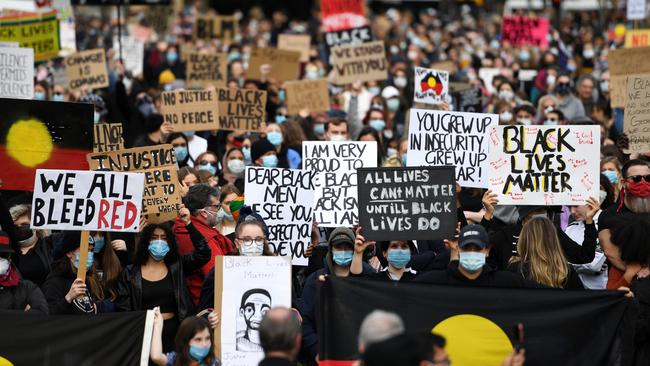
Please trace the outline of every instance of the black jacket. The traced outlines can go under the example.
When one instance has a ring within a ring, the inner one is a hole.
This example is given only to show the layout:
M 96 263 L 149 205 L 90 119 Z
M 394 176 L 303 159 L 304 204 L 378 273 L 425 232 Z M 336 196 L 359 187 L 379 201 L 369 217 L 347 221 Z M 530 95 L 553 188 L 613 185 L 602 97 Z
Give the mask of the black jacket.
M 50 314 L 88 314 L 75 305 L 75 301 L 68 303 L 65 298 L 76 278 L 76 274 L 72 272 L 64 273 L 58 272 L 55 268 L 49 275 L 42 287 L 43 292 L 47 301 L 49 308 Z M 101 301 L 96 299 L 91 299 L 95 304 L 98 313 L 109 312 L 115 311 L 113 305 L 107 298 Z M 104 294 L 108 293 L 104 288 Z M 65 257 L 61 260 L 68 260 Z
M 28 304 L 31 308 L 30 312 L 36 312 L 45 314 L 49 314 L 49 310 L 47 302 L 39 287 L 30 281 L 21 279 L 16 287 L 6 287 L 0 286 L 0 309 L 5 310 L 13 310 L 24 311 Z
M 180 257 L 178 261 L 168 264 L 168 269 L 171 274 L 174 291 L 174 297 L 176 302 L 179 322 L 183 320 L 194 313 L 194 307 L 188 290 L 185 285 L 185 275 L 189 274 L 198 269 L 207 263 L 211 256 L 211 250 L 205 239 L 192 223 L 186 226 L 194 247 L 194 251 Z M 148 310 L 142 308 L 142 277 L 140 265 L 133 264 L 128 266 L 123 270 L 121 279 L 118 285 L 118 297 L 116 301 L 116 305 L 119 311 L 125 311 Z
M 635 365 L 648 365 L 648 360 L 650 360 L 650 278 L 637 279 L 633 280 L 630 287 L 634 294 L 635 300 L 638 301 L 639 307 L 639 312 L 635 321 L 635 329 L 634 346 L 635 354 L 634 358 L 636 362 Z
M 526 280 L 522 277 L 513 273 L 505 271 L 499 271 L 488 265 L 484 266 L 481 274 L 474 280 L 470 280 L 461 273 L 458 268 L 459 261 L 452 261 L 446 270 L 433 271 L 422 274 L 417 277 L 414 282 L 419 282 L 446 285 L 457 285 L 481 287 L 529 288 L 534 288 L 545 287 L 530 281 Z
M 270 357 L 266 357 L 257 365 L 260 366 L 292 366 L 297 365 L 285 358 Z

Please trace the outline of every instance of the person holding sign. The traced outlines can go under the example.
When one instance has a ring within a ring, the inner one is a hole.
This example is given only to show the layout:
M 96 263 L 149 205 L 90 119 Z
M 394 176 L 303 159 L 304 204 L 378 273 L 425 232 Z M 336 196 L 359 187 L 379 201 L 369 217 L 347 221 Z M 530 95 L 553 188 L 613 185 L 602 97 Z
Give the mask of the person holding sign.
M 151 309 L 159 306 L 165 323 L 165 327 L 162 334 L 163 342 L 163 351 L 168 352 L 172 350 L 174 345 L 174 337 L 181 322 L 195 311 L 188 291 L 185 285 L 185 276 L 200 268 L 210 260 L 211 252 L 205 239 L 191 221 L 189 210 L 182 206 L 178 213 L 178 220 L 184 224 L 193 245 L 193 251 L 180 256 L 176 243 L 175 237 L 170 227 L 165 224 L 150 224 L 143 229 L 137 246 L 133 263 L 124 269 L 119 286 L 118 308 L 122 311 L 131 311 Z
M 252 163 L 256 166 L 267 167 L 271 168 L 280 167 L 279 162 L 280 162 L 277 153 L 276 148 L 269 140 L 265 139 L 260 139 L 252 143 L 251 150 L 251 157 Z M 284 166 L 285 169 L 287 166 Z
M 374 272 L 366 273 L 364 277 L 370 279 L 384 281 L 409 282 L 416 278 L 416 272 L 407 266 L 411 260 L 411 253 L 417 253 L 417 249 L 412 241 L 394 240 L 381 243 L 383 257 L 387 259 L 388 266 L 379 272 Z M 368 248 L 376 245 L 376 241 L 367 241 L 361 234 L 361 227 L 356 229 L 355 249 L 354 254 L 350 269 L 351 276 L 355 277 L 359 276 L 363 276 L 363 269 L 362 265 L 364 252 Z

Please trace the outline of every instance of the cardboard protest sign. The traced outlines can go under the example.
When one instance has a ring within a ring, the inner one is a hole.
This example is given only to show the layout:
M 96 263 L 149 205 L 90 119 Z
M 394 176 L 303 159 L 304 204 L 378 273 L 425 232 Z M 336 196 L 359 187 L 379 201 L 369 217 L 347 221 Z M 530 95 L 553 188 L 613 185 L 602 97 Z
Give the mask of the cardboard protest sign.
M 217 119 L 219 115 L 219 106 L 217 98 L 217 92 L 214 90 L 175 90 L 162 93 L 160 113 L 163 117 L 165 122 L 171 123 L 175 131 L 195 131 L 214 130 L 219 128 L 219 124 Z
M 94 135 L 93 152 L 100 152 L 115 151 L 123 149 L 124 145 L 122 134 L 122 123 L 100 123 L 98 124 L 94 124 Z
M 132 75 L 135 76 L 142 75 L 143 71 L 144 53 L 144 42 L 134 37 L 122 35 L 121 39 L 122 55 L 125 69 L 131 71 Z M 120 56 L 119 49 L 119 41 L 118 37 L 114 37 L 113 43 L 113 47 L 116 51 L 113 58 L 115 60 L 119 60 Z
M 105 52 L 104 49 L 95 49 L 76 53 L 65 58 L 65 64 L 67 69 L 68 87 L 72 90 L 76 90 L 85 87 L 92 89 L 99 89 L 108 87 L 109 83 Z
M 4 47 L 0 47 L 0 97 L 5 97 L 25 99 L 33 99 L 34 72 L 34 50 L 30 48 Z
M 57 56 L 60 49 L 59 20 L 58 22 L 56 11 L 40 14 L 32 14 L 34 13 L 15 15 L 9 15 L 0 17 L 0 41 L 19 42 L 21 47 L 34 49 L 34 61 L 43 61 Z
M 36 173 L 31 215 L 31 227 L 37 229 L 137 232 L 141 210 L 144 179 L 143 174 L 135 173 L 122 173 L 67 170 L 52 170 L 38 169 Z
M 414 85 L 414 101 L 420 103 L 435 105 L 439 105 L 447 101 L 447 97 L 449 92 L 449 73 L 444 71 L 437 70 L 418 67 L 415 67 Z
M 235 16 L 216 15 L 218 16 L 197 16 L 193 33 L 194 39 L 201 39 L 210 40 L 215 38 L 230 41 L 239 33 L 239 23 Z
M 3 189 L 12 190 L 32 190 L 36 169 L 87 170 L 86 154 L 92 151 L 93 132 L 92 130 L 94 110 L 92 104 L 80 103 L 56 102 L 0 98 L 0 167 L 0 178 L 3 182 Z
M 625 36 L 625 42 L 624 47 L 627 48 L 646 47 L 650 46 L 650 29 L 631 29 L 626 31 Z
M 544 50 L 548 48 L 548 41 L 547 36 L 549 32 L 549 21 L 547 18 L 539 17 L 517 16 L 504 16 L 501 31 L 501 43 L 507 42 L 514 46 L 528 46 L 539 47 Z
M 646 15 L 646 0 L 627 0 L 626 16 L 628 20 L 641 20 L 645 19 Z
M 285 83 L 287 109 L 289 114 L 298 114 L 301 110 L 306 109 L 312 112 L 328 111 L 330 108 L 328 83 L 326 79 L 320 79 L 316 80 L 308 80 L 294 81 Z
M 628 152 L 633 153 L 644 153 L 650 151 L 650 101 L 650 74 L 642 74 L 640 75 L 629 75 L 627 78 L 626 101 L 624 117 L 624 131 L 627 135 L 629 140 L 629 147 Z
M 215 261 L 215 278 L 214 303 L 215 311 L 219 313 L 222 318 L 214 332 L 214 348 L 216 356 L 222 361 L 224 366 L 240 366 L 257 365 L 265 356 L 259 340 L 259 325 L 265 313 L 275 307 L 291 307 L 291 262 L 289 258 L 273 256 L 216 256 Z
M 127 149 L 109 152 L 88 154 L 87 159 L 91 170 L 127 172 L 139 172 L 144 173 L 144 188 L 142 210 L 142 214 L 146 215 L 148 223 L 160 223 L 175 219 L 181 202 L 179 183 L 177 172 L 178 167 L 172 145 L 166 144 L 147 147 Z
M 233 88 L 217 88 L 217 96 L 219 103 L 219 129 L 227 130 L 248 131 L 258 132 L 262 122 L 266 122 L 265 117 L 267 92 L 263 90 L 256 90 Z
M 417 109 L 411 108 L 410 113 L 408 137 L 409 141 L 409 149 L 407 155 L 407 166 L 413 167 L 420 166 L 456 166 L 456 181 L 463 187 L 486 188 L 489 171 L 488 162 L 488 134 L 492 128 L 498 125 L 498 115 L 494 114 L 473 113 Z
M 299 170 L 275 168 L 247 167 L 245 175 L 245 204 L 252 207 L 253 211 L 261 215 L 269 229 L 269 244 L 275 253 L 284 257 L 292 257 L 292 265 L 305 266 L 309 263 L 305 252 L 311 241 L 311 230 L 315 189 L 314 182 L 315 172 Z
M 300 56 L 299 61 L 304 63 L 309 61 L 309 56 L 311 45 L 311 35 L 295 34 L 279 34 L 278 37 L 278 43 L 277 48 L 281 50 L 295 51 L 300 52 Z
M 314 207 L 315 219 L 319 225 L 325 227 L 352 226 L 358 223 L 357 180 L 357 174 L 356 169 L 377 166 L 377 142 L 355 142 L 347 141 L 337 142 L 303 141 L 303 169 L 316 172 L 315 180 L 316 192 L 314 198 Z
M 366 16 L 365 15 L 364 0 L 321 0 L 321 20 L 323 28 L 327 32 L 332 32 L 346 29 L 362 27 L 367 24 Z
M 439 240 L 454 237 L 457 219 L 454 171 L 453 167 L 412 167 L 410 168 L 363 168 L 358 170 L 359 223 L 364 237 L 369 240 Z
M 600 155 L 600 126 L 573 126 L 502 126 L 492 127 L 489 136 L 490 145 L 489 154 L 490 175 L 488 188 L 498 195 L 499 204 L 526 205 L 583 205 L 589 197 L 598 197 L 600 177 L 599 160 L 592 158 Z
M 483 96 L 482 89 L 477 87 L 472 88 L 455 93 L 455 99 L 456 105 L 455 110 L 463 112 L 468 112 L 479 113 L 483 111 Z
M 326 43 L 329 48 L 342 46 L 347 45 L 353 45 L 371 42 L 373 39 L 372 32 L 369 26 L 357 27 L 359 28 L 344 29 L 336 31 L 330 32 L 325 32 L 325 39 Z
M 262 75 L 260 71 L 261 65 L 270 65 L 270 70 L 267 76 L 269 78 L 284 81 L 297 80 L 300 69 L 300 61 L 301 53 L 296 51 L 291 51 L 272 48 L 253 48 L 250 57 L 248 64 L 247 77 L 254 80 L 260 80 Z
M 228 55 L 224 53 L 202 54 L 204 53 L 190 53 L 186 62 L 186 82 L 189 87 L 203 86 L 210 84 L 219 87 L 225 87 L 227 81 Z
M 351 45 L 331 48 L 332 54 L 333 66 L 335 73 L 335 81 L 337 85 L 342 85 L 359 81 L 376 81 L 388 79 L 387 78 L 389 64 L 386 58 L 384 45 L 384 41 L 375 41 L 356 45 Z
M 633 74 L 641 74 L 650 73 L 650 63 L 646 61 L 650 60 L 650 47 L 640 47 L 638 48 L 631 48 L 610 50 L 608 53 L 608 60 L 610 75 L 610 102 L 612 108 L 624 108 L 626 99 L 625 93 L 627 84 L 626 79 L 626 75 Z

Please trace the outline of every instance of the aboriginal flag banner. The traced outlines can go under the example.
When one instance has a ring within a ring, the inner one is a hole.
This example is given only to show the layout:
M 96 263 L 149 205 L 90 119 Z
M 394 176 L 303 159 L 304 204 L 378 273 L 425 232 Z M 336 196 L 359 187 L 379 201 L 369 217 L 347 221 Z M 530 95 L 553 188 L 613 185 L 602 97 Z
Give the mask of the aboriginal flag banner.
M 321 287 L 318 318 L 320 366 L 348 366 L 358 357 L 357 348 L 359 327 L 367 314 L 377 309 L 398 313 L 403 319 L 407 333 L 415 335 L 434 332 L 444 336 L 447 341 L 446 349 L 453 365 L 465 365 L 498 366 L 513 349 L 515 324 L 522 323 L 525 328 L 526 366 L 545 365 L 627 365 L 632 352 L 626 346 L 632 338 L 631 327 L 626 326 L 633 317 L 631 302 L 618 291 L 571 291 L 552 289 L 520 289 L 444 286 L 414 283 L 388 283 L 358 279 L 341 279 L 330 276 Z
M 0 365 L 32 366 L 69 365 L 89 366 L 94 365 L 148 365 L 153 319 L 153 311 L 128 312 L 85 316 L 75 315 L 41 315 L 12 311 L 0 311 L 0 323 L 2 327 L 0 334 Z

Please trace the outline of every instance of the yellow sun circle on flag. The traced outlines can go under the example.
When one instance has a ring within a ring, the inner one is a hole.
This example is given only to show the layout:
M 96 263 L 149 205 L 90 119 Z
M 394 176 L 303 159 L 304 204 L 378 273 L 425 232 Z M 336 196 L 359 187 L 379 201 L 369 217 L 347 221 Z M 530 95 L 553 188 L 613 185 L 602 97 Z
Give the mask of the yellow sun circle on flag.
M 433 77 L 429 78 L 427 83 L 429 87 L 435 87 L 436 83 L 436 81 Z
M 0 366 L 14 366 L 13 363 L 12 363 L 8 360 L 7 359 L 0 356 Z
M 488 319 L 477 315 L 464 314 L 450 317 L 437 324 L 431 332 L 444 336 L 446 340 L 446 350 L 453 365 L 458 366 L 500 366 L 504 359 L 513 349 L 510 339 L 500 327 Z
M 49 160 L 53 147 L 52 138 L 47 127 L 41 120 L 33 119 L 22 120 L 15 122 L 10 128 L 6 136 L 6 147 L 8 155 L 23 165 L 32 168 Z

